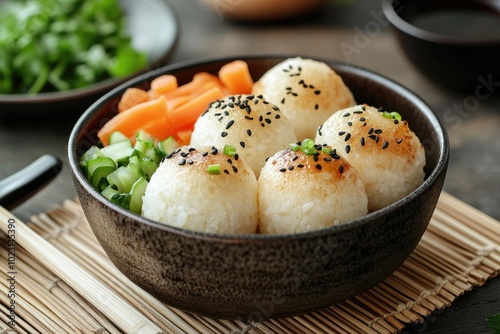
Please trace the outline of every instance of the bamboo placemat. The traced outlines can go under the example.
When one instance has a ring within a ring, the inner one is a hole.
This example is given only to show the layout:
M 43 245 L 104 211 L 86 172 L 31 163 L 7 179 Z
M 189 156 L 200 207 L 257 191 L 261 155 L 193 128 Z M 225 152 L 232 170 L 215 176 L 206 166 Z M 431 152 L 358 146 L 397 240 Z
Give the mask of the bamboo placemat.
M 77 202 L 68 200 L 48 212 L 32 217 L 30 227 L 104 284 L 112 289 L 167 333 L 385 333 L 396 333 L 412 322 L 420 322 L 435 310 L 447 307 L 461 294 L 483 284 L 500 272 L 500 223 L 492 218 L 448 194 L 443 192 L 428 229 L 410 258 L 390 277 L 375 287 L 349 300 L 322 310 L 291 318 L 277 319 L 256 323 L 210 319 L 186 313 L 166 306 L 125 278 L 111 263 L 94 237 Z M 0 333 L 121 333 L 117 326 L 61 279 L 37 261 L 36 257 L 19 247 L 16 251 L 16 325 L 14 331 L 9 325 L 9 299 L 7 293 L 0 293 Z M 9 288 L 7 270 L 2 270 L 0 274 L 0 289 L 6 292 Z M 6 242 L 2 242 L 0 263 L 8 263 Z

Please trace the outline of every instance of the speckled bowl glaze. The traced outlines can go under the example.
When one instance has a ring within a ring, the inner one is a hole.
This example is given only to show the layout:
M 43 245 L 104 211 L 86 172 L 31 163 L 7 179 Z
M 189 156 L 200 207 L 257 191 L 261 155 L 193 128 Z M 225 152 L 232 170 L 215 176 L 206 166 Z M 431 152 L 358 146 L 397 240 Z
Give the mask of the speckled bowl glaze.
M 447 168 L 449 152 L 447 136 L 440 123 L 429 107 L 409 90 L 377 74 L 352 66 L 324 60 L 341 75 L 358 101 L 401 112 L 427 149 L 426 181 L 415 191 L 398 202 L 350 223 L 312 232 L 290 235 L 258 235 L 238 236 L 205 234 L 178 229 L 160 224 L 127 211 L 108 201 L 89 185 L 78 165 L 79 155 L 97 142 L 96 135 L 98 129 L 117 112 L 117 101 L 128 86 L 148 88 L 152 78 L 167 73 L 175 75 L 181 84 L 191 80 L 194 73 L 204 70 L 215 74 L 222 65 L 235 59 L 225 58 L 180 64 L 162 68 L 141 76 L 113 90 L 92 105 L 76 123 L 69 139 L 69 159 L 75 186 L 85 214 L 96 237 L 115 266 L 132 281 L 167 304 L 180 309 L 211 317 L 257 321 L 263 319 L 296 315 L 325 307 L 345 300 L 379 283 L 396 270 L 414 250 L 427 227 L 441 192 Z M 254 78 L 258 78 L 267 70 L 289 56 L 237 57 L 247 62 Z

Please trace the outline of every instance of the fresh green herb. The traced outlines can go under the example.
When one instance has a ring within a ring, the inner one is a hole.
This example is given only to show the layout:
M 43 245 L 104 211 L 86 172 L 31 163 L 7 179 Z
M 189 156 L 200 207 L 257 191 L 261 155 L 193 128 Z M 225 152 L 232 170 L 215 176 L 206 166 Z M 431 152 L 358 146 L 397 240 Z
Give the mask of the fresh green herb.
M 322 148 L 322 152 L 327 153 L 325 154 L 330 154 L 332 151 L 332 149 L 328 147 L 324 146 Z
M 223 149 L 223 154 L 227 156 L 232 157 L 236 154 L 236 148 L 233 146 L 226 144 Z
M 399 113 L 395 112 L 389 112 L 385 111 L 381 113 L 385 118 L 390 119 L 394 119 L 398 121 L 400 121 L 402 120 L 402 116 Z
M 290 149 L 294 152 L 298 151 L 300 148 L 300 146 L 298 144 L 294 143 L 293 143 L 289 145 Z
M 117 0 L 7 0 L 0 2 L 0 94 L 33 94 L 52 91 L 61 91 L 83 87 L 111 77 L 122 77 L 132 74 L 147 65 L 146 54 L 136 51 L 132 46 L 130 37 L 125 29 L 125 17 Z
M 303 152 L 307 155 L 312 155 L 318 153 L 313 139 L 307 138 L 303 140 L 300 147 Z
M 497 313 L 497 314 L 487 317 L 486 320 L 492 331 L 492 334 L 500 334 L 500 313 Z
M 221 168 L 220 164 L 215 164 L 207 166 L 207 172 L 211 175 L 219 175 L 220 173 Z

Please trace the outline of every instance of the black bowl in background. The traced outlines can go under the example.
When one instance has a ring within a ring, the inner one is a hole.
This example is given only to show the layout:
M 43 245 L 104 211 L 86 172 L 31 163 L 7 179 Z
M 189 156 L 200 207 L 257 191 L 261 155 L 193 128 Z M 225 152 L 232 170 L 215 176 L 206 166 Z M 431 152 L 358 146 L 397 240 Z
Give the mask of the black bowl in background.
M 443 186 L 449 158 L 449 148 L 446 132 L 430 108 L 410 91 L 392 81 L 372 72 L 348 65 L 325 60 L 343 79 L 358 102 L 401 112 L 426 148 L 426 178 L 423 184 L 406 197 L 384 208 L 351 222 L 311 232 L 285 235 L 223 235 L 194 232 L 167 226 L 132 213 L 110 202 L 91 186 L 78 166 L 79 157 L 89 146 L 97 143 L 97 130 L 109 119 L 117 113 L 117 102 L 128 87 L 148 88 L 152 79 L 163 74 L 175 74 L 180 84 L 190 81 L 195 73 L 202 71 L 216 74 L 222 65 L 239 58 L 246 61 L 254 79 L 258 78 L 273 66 L 289 57 L 285 56 L 228 58 L 191 62 L 164 67 L 136 78 L 110 92 L 91 106 L 76 123 L 70 136 L 68 148 L 69 161 L 74 183 L 84 212 L 97 239 L 115 266 L 136 284 L 171 306 L 206 316 L 258 321 L 267 318 L 291 316 L 311 311 L 346 300 L 377 284 L 393 273 L 409 256 L 417 245 L 426 229 L 433 213 Z
M 397 39 L 405 54 L 418 69 L 429 78 L 440 85 L 451 90 L 473 94 L 483 94 L 498 93 L 500 84 L 500 2 L 496 0 L 382 0 L 382 5 L 385 15 L 392 25 L 395 31 Z M 479 87 L 485 87 L 480 91 L 476 91 Z

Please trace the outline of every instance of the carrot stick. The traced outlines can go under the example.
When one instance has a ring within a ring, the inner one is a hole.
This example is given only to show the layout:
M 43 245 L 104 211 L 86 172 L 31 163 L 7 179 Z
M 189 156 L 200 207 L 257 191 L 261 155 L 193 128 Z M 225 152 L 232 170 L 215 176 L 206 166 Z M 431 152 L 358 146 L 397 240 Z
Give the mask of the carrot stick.
M 167 103 L 168 110 L 171 110 L 191 100 L 193 98 L 190 96 L 180 96 L 168 100 L 166 101 Z
M 223 97 L 223 93 L 221 91 L 219 87 L 214 87 L 193 98 L 189 101 L 167 112 L 167 116 L 170 122 L 174 125 L 176 129 L 181 129 L 193 124 L 194 124 L 197 119 L 207 108 L 210 103 L 214 101 Z
M 218 82 L 222 85 L 220 82 L 218 77 L 213 75 L 206 72 L 199 72 L 194 75 L 192 81 L 180 86 L 175 90 L 172 91 L 165 94 L 164 95 L 167 100 L 178 97 L 183 96 L 189 96 L 196 95 L 196 93 L 200 91 L 201 87 L 208 82 Z
M 156 92 L 156 93 L 163 94 L 173 91 L 178 88 L 177 78 L 175 76 L 171 75 L 162 75 L 153 79 L 150 86 L 152 90 Z
M 179 138 L 178 143 L 182 145 L 188 145 L 190 142 L 191 135 L 193 130 L 191 129 L 187 129 L 185 130 L 181 130 L 176 133 L 176 137 Z
M 98 132 L 98 137 L 104 146 L 109 145 L 109 137 L 112 132 L 119 131 L 130 138 L 134 138 L 137 131 L 141 129 L 146 125 L 150 123 L 158 120 L 162 121 L 166 117 L 167 109 L 165 98 L 162 96 L 155 100 L 141 103 L 120 113 L 119 113 L 106 123 Z
M 173 126 L 169 121 L 166 115 L 163 117 L 155 120 L 141 127 L 141 129 L 155 138 L 159 140 L 163 140 L 167 138 L 172 135 L 175 135 L 176 133 Z M 135 138 L 135 133 L 134 136 Z
M 143 102 L 148 101 L 149 97 L 148 93 L 144 90 L 137 88 L 131 87 L 133 88 L 130 88 L 126 89 L 118 104 L 118 111 L 121 112 Z
M 230 63 L 223 65 L 219 71 L 218 75 L 223 84 L 226 86 L 231 94 L 250 94 L 254 83 L 248 68 L 248 64 L 241 60 L 237 60 Z

